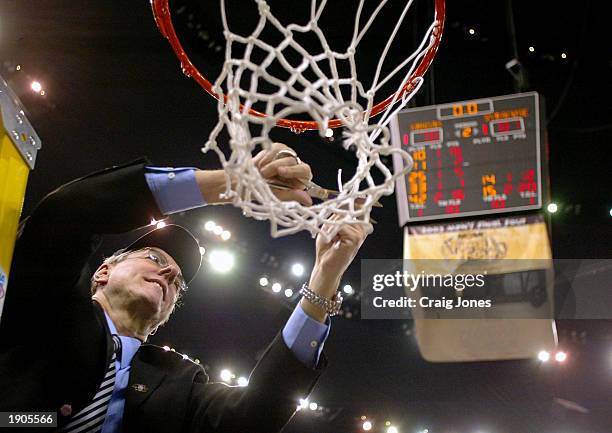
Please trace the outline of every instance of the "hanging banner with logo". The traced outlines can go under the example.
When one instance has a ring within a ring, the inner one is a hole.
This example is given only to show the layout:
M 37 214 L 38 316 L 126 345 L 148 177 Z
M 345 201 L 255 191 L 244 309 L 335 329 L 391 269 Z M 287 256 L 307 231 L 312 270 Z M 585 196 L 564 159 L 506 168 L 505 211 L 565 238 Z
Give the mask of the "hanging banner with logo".
M 491 219 L 407 227 L 404 248 L 404 257 L 412 259 L 441 260 L 449 259 L 462 260 L 542 259 L 547 260 L 552 258 L 546 225 L 541 215 L 526 216 Z
M 406 227 L 404 234 L 404 270 L 412 274 L 472 274 L 489 275 L 487 294 L 492 297 L 490 308 L 474 309 L 436 309 L 414 308 L 413 315 L 415 322 L 415 336 L 423 357 L 429 361 L 440 362 L 493 360 L 531 358 L 540 350 L 554 348 L 557 342 L 554 322 L 551 318 L 554 305 L 552 255 L 547 229 L 542 215 L 523 216 Z M 450 297 L 454 302 L 469 294 L 467 290 L 453 292 Z M 430 292 L 418 287 L 411 295 L 417 297 L 429 296 Z M 498 274 L 498 286 L 491 287 L 490 278 Z

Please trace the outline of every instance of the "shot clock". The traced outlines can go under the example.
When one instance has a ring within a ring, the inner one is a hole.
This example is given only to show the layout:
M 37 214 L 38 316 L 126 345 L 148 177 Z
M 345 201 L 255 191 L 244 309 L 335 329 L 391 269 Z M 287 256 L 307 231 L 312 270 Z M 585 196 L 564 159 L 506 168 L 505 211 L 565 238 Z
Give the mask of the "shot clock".
M 400 146 L 411 154 L 414 161 L 413 170 L 398 180 L 396 187 L 401 225 L 412 222 L 540 209 L 543 202 L 543 191 L 546 184 L 547 166 L 542 120 L 543 110 L 539 94 L 532 92 L 402 110 L 391 120 L 393 146 Z M 401 169 L 402 159 L 395 157 L 394 162 L 396 170 Z

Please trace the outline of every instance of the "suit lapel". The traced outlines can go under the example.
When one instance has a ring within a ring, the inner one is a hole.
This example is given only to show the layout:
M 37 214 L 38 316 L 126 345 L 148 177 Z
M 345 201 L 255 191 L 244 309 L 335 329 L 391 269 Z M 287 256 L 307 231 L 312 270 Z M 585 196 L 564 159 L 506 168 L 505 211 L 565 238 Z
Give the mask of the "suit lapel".
M 131 366 L 128 387 L 125 394 L 126 400 L 126 413 L 136 408 L 146 401 L 160 385 L 167 373 L 162 364 L 158 362 L 154 362 L 155 356 L 154 350 L 149 345 L 143 344 L 136 353 L 132 361 Z

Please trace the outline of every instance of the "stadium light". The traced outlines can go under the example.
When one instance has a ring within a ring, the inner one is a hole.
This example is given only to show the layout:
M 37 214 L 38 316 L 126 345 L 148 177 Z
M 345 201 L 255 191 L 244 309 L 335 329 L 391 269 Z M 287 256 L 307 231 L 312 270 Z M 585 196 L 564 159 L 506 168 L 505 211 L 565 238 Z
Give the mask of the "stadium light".
M 230 382 L 231 380 L 234 376 L 232 372 L 228 369 L 223 369 L 220 373 L 220 379 L 226 382 Z
M 216 226 L 215 222 L 210 220 L 205 223 L 204 227 L 206 231 L 212 231 Z
M 30 86 L 33 91 L 37 93 L 38 93 L 42 90 L 42 86 L 40 82 L 37 81 L 33 81 Z
M 346 284 L 343 288 L 343 292 L 348 295 L 350 295 L 354 292 L 352 286 L 350 284 Z
M 223 230 L 220 236 L 222 240 L 226 241 L 230 239 L 231 236 L 231 232 L 227 230 Z
M 386 433 L 399 433 L 397 427 L 391 425 L 387 428 Z
M 163 221 L 159 221 L 158 223 L 157 221 L 156 227 L 157 229 L 161 229 L 165 227 L 166 227 L 167 224 Z
M 294 275 L 299 277 L 303 275 L 304 273 L 304 267 L 303 265 L 299 263 L 296 263 L 292 265 L 291 270 L 293 274 Z
M 547 207 L 547 211 L 550 213 L 556 213 L 558 210 L 558 205 L 555 203 L 549 203 Z
M 244 377 L 239 377 L 237 380 L 237 382 L 238 386 L 243 387 L 249 386 L 248 385 L 248 379 Z
M 225 273 L 229 271 L 234 267 L 235 261 L 233 254 L 227 251 L 221 250 L 215 250 L 210 253 L 209 258 L 209 262 L 212 267 L 214 271 L 221 273 Z
M 369 421 L 365 421 L 362 426 L 363 430 L 368 431 L 372 429 L 372 423 Z
M 280 283 L 277 282 L 272 285 L 272 291 L 275 293 L 279 293 L 282 289 L 282 287 Z
M 269 281 L 267 277 L 261 277 L 259 280 L 259 284 L 263 287 L 267 286 L 269 283 Z
M 547 351 L 546 351 L 543 350 L 538 353 L 538 358 L 541 362 L 545 362 L 549 361 L 550 357 L 550 353 Z
M 309 409 L 313 411 L 317 410 L 318 406 L 319 405 L 315 402 L 311 402 L 309 405 Z
M 566 352 L 562 351 L 558 351 L 555 355 L 555 360 L 560 363 L 562 363 L 566 361 L 567 360 L 567 356 Z

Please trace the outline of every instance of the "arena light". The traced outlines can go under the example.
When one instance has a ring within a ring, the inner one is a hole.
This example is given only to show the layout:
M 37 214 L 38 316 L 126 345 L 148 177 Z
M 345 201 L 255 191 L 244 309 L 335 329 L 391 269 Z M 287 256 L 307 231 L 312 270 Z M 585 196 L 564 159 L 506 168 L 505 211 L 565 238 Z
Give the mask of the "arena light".
M 223 230 L 224 229 L 220 226 L 215 226 L 212 231 L 215 235 L 220 236 L 222 234 Z
M 248 379 L 245 377 L 239 377 L 237 380 L 237 382 L 238 386 L 243 387 L 249 386 L 248 385 Z
M 610 208 L 609 213 L 610 216 L 612 216 L 612 208 Z
M 230 252 L 223 250 L 213 250 L 209 255 L 209 262 L 214 271 L 221 273 L 226 273 L 231 270 L 234 266 L 235 262 L 234 256 Z
M 528 48 L 529 52 L 533 53 L 534 51 L 535 53 L 535 48 L 533 46 L 529 46 Z
M 33 81 L 30 85 L 30 87 L 33 91 L 37 93 L 41 92 L 42 88 L 42 87 L 41 83 L 37 81 Z
M 399 433 L 399 430 L 394 426 L 392 425 L 387 428 L 386 433 Z
M 282 289 L 282 287 L 280 283 L 277 282 L 272 285 L 272 291 L 275 293 L 279 293 Z
M 312 402 L 308 404 L 310 405 L 308 406 L 311 411 L 313 411 L 317 410 L 318 406 L 318 404 L 316 402 Z
M 289 297 L 293 296 L 293 290 L 289 288 L 285 290 L 284 293 L 287 298 L 291 298 Z
M 567 359 L 567 353 L 563 351 L 558 351 L 555 355 L 555 361 L 562 363 L 566 361 Z
M 372 429 L 372 423 L 369 421 L 365 421 L 362 425 L 363 430 L 368 431 Z
M 157 229 L 161 229 L 165 227 L 166 227 L 167 224 L 163 221 L 159 221 L 158 223 L 157 221 L 156 227 Z
M 170 347 L 168 346 L 163 346 L 163 350 L 166 351 L 170 351 Z
M 222 240 L 226 241 L 230 239 L 231 236 L 231 232 L 227 230 L 223 230 L 220 236 Z
M 558 210 L 558 205 L 555 203 L 549 203 L 547 207 L 547 211 L 550 213 L 556 213 Z
M 469 34 L 471 35 L 475 35 L 476 33 L 475 29 L 471 28 L 468 31 Z
M 547 351 L 543 350 L 538 353 L 538 359 L 542 362 L 546 362 L 550 360 L 550 353 Z
M 292 274 L 299 277 L 302 276 L 304 273 L 304 267 L 302 264 L 298 263 L 294 263 L 291 268 Z
M 201 255 L 205 255 L 206 250 L 205 249 L 204 247 L 200 246 L 199 249 L 199 251 Z
M 264 287 L 268 285 L 269 283 L 269 281 L 267 277 L 261 277 L 259 280 L 259 282 L 260 286 Z
M 216 226 L 215 222 L 210 220 L 205 223 L 204 227 L 206 231 L 213 231 L 213 230 Z
M 561 57 L 562 59 L 566 59 L 567 57 L 567 55 L 564 51 L 562 54 L 561 52 Z
M 350 284 L 346 284 L 343 288 L 343 292 L 348 295 L 350 295 L 354 292 L 352 286 Z
M 220 373 L 220 378 L 225 382 L 230 382 L 234 376 L 234 374 L 228 369 L 222 369 Z
M 325 131 L 325 135 L 328 139 L 329 138 L 333 137 L 334 133 L 332 128 L 327 128 L 326 133 Z
M 299 408 L 304 409 L 308 408 L 309 403 L 308 399 L 299 399 Z

